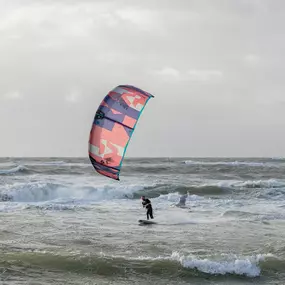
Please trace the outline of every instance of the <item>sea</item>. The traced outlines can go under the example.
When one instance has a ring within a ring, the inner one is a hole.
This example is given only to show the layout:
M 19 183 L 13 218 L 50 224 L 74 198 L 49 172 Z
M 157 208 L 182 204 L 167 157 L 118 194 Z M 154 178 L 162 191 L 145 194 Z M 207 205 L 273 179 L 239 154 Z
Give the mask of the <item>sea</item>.
M 81 158 L 0 158 L 0 284 L 14 285 L 19 284 L 78 284 L 82 285 L 101 284 L 131 285 L 136 284 L 164 285 L 169 284 L 222 284 L 226 285 L 249 284 L 285 284 L 285 159 L 281 157 L 271 158 L 126 158 L 123 163 L 119 182 L 97 174 L 87 157 Z M 137 220 L 146 218 L 146 211 L 141 202 L 141 195 L 147 196 L 152 202 L 155 224 L 141 225 Z M 185 208 L 177 205 L 180 196 L 188 193 Z

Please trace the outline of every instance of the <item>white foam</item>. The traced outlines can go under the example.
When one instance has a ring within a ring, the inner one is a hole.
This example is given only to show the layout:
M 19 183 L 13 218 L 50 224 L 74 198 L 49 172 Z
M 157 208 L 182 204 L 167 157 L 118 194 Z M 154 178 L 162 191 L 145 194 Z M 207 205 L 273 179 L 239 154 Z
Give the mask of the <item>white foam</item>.
M 177 252 L 174 252 L 171 257 L 171 258 L 180 262 L 182 266 L 186 268 L 197 269 L 202 272 L 206 273 L 223 275 L 227 274 L 231 274 L 244 275 L 251 277 L 256 277 L 260 275 L 261 270 L 258 266 L 259 261 L 265 257 L 262 255 L 254 256 L 252 257 L 240 258 L 232 260 L 210 260 L 206 258 L 204 259 L 198 259 L 193 257 L 181 255 Z
M 56 161 L 52 161 L 48 162 L 49 161 L 45 162 L 25 162 L 26 165 L 33 166 L 46 166 L 63 167 L 68 167 L 72 166 L 79 167 L 91 167 L 93 166 L 88 163 L 76 162 L 72 162 Z
M 262 180 L 249 180 L 245 181 L 239 180 L 209 180 L 205 182 L 202 184 L 195 186 L 200 188 L 201 187 L 214 186 L 224 188 L 270 188 L 285 187 L 285 180 L 277 179 L 266 179 Z
M 245 166 L 258 167 L 262 166 L 273 167 L 277 167 L 279 166 L 272 163 L 258 162 L 236 161 L 204 161 L 192 160 L 188 160 L 183 162 L 188 165 L 204 165 L 215 166 L 219 165 L 234 166 Z
M 52 166 L 56 165 L 54 166 L 59 165 L 63 165 L 67 163 L 63 161 L 45 161 L 41 162 L 31 161 L 33 162 L 26 161 L 25 164 L 28 165 L 43 166 L 54 165 Z
M 179 200 L 180 196 L 182 195 L 177 192 L 173 192 L 175 193 L 170 193 L 161 195 L 158 197 L 153 199 L 156 203 L 163 202 L 169 202 L 173 203 L 175 202 L 179 202 Z M 195 201 L 204 200 L 204 198 L 200 196 L 194 194 L 192 195 L 188 195 L 186 199 L 186 201 Z
M 285 157 L 271 157 L 272 160 L 285 160 Z
M 69 205 L 58 203 L 60 204 L 46 202 L 32 206 L 28 205 L 24 208 L 28 209 L 32 207 L 33 207 L 41 211 L 77 211 L 81 209 L 83 209 L 86 207 L 82 207 L 79 203 L 79 205 L 71 203 Z

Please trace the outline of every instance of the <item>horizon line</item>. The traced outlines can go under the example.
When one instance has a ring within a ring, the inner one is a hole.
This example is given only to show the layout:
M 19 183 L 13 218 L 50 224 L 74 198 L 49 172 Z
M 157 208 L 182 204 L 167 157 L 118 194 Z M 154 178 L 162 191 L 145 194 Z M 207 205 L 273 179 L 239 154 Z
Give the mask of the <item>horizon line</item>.
M 123 158 L 125 159 L 141 159 L 145 158 L 146 159 L 165 158 L 285 158 L 285 156 L 280 155 L 278 156 L 131 156 Z M 87 156 L 0 156 L 0 160 L 2 158 L 84 158 L 89 159 L 89 157 Z

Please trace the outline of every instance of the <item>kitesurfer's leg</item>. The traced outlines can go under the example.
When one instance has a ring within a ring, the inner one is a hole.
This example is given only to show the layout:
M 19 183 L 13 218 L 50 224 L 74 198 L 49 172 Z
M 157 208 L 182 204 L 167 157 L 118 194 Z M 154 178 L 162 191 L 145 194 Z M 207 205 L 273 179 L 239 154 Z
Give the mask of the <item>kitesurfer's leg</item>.
M 147 214 L 146 212 L 147 216 L 147 220 L 149 220 L 150 213 L 151 209 L 149 207 L 147 210 Z
M 151 218 L 152 220 L 153 218 L 153 211 L 151 207 L 149 210 L 149 214 Z
M 147 210 L 146 214 L 147 216 L 147 220 L 149 220 L 149 216 L 152 220 L 153 218 L 153 210 L 151 205 L 147 205 Z

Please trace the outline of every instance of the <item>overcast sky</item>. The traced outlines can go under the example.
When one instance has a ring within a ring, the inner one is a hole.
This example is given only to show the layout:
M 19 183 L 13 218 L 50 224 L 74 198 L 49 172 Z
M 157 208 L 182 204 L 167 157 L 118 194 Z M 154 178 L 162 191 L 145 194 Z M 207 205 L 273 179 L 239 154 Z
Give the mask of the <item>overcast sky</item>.
M 109 91 L 120 84 L 132 84 L 151 93 L 156 97 L 150 100 L 141 117 L 128 148 L 126 156 L 285 156 L 285 36 L 285 1 L 271 0 L 207 0 L 139 0 L 89 0 L 57 0 L 39 1 L 17 0 L 0 0 L 0 156 L 87 156 L 89 132 L 94 115 L 100 102 Z

